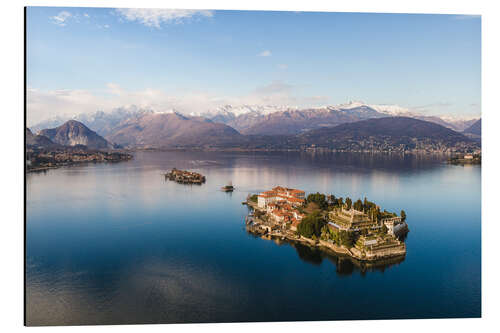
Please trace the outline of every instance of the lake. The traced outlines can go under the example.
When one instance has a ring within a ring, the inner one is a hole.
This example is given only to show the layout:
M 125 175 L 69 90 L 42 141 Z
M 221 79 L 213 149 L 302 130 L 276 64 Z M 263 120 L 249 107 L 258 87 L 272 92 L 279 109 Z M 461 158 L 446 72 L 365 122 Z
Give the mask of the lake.
M 28 325 L 56 325 L 318 320 L 481 317 L 481 166 L 448 166 L 443 156 L 372 154 L 286 152 L 275 153 L 193 152 L 136 152 L 132 161 L 113 164 L 92 164 L 55 169 L 26 175 L 26 321 Z M 245 231 L 244 219 L 249 209 L 241 203 L 248 195 L 269 189 L 277 185 L 299 188 L 309 193 L 318 192 L 356 199 L 365 197 L 390 211 L 405 210 L 410 231 L 406 238 L 407 256 L 403 259 L 372 267 L 303 246 L 277 242 L 252 236 Z M 184 185 L 166 180 L 162 174 L 174 167 L 200 172 L 208 178 L 204 185 Z M 219 189 L 231 180 L 236 188 L 232 194 Z

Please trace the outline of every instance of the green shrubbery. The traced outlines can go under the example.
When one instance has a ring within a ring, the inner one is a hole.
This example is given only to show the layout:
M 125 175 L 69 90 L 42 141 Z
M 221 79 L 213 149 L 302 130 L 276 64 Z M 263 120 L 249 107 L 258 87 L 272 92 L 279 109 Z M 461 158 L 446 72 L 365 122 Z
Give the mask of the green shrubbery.
M 316 237 L 320 237 L 322 228 L 326 225 L 325 219 L 321 216 L 319 212 L 314 212 L 304 218 L 298 226 L 297 231 L 299 235 L 309 238 Z
M 327 210 L 328 206 L 327 200 L 325 195 L 318 192 L 318 193 L 313 194 L 309 194 L 306 199 L 306 204 L 313 203 L 317 204 L 319 209 L 323 210 Z

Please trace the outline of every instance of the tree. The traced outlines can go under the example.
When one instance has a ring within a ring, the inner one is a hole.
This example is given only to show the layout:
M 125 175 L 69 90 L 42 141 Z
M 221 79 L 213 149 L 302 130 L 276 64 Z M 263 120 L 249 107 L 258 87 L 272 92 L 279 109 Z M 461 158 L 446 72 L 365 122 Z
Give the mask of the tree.
M 406 214 L 404 210 L 401 210 L 401 211 L 400 215 L 403 222 L 406 220 Z
M 363 202 L 359 199 L 354 203 L 353 208 L 358 211 L 363 211 Z
M 346 230 L 341 230 L 340 233 L 340 245 L 342 245 L 348 248 L 351 248 L 354 244 L 354 235 L 352 232 L 344 231 Z
M 313 236 L 320 237 L 322 229 L 326 224 L 326 222 L 319 212 L 315 212 L 302 219 L 301 223 L 297 226 L 297 232 L 302 236 L 309 238 Z
M 338 245 L 340 245 L 340 234 L 338 230 L 333 230 L 335 231 L 330 231 L 331 235 L 330 237 L 334 242 L 335 243 Z
M 321 210 L 325 210 L 328 208 L 328 204 L 325 195 L 318 192 L 318 193 L 308 195 L 306 201 L 308 203 L 312 203 L 310 202 L 316 203 Z
M 349 210 L 351 209 L 352 205 L 352 201 L 348 196 L 345 200 L 346 204 L 346 209 Z

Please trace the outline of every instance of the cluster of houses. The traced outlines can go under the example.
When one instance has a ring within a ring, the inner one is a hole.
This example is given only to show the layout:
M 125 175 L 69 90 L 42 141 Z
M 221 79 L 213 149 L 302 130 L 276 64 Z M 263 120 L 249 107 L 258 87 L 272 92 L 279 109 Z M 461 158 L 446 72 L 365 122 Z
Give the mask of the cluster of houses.
M 305 201 L 305 192 L 301 190 L 278 186 L 270 190 L 259 194 L 257 198 L 257 203 L 259 208 L 266 211 L 267 215 L 277 223 L 282 225 L 283 227 L 289 224 L 292 230 L 296 230 L 299 223 L 306 216 L 296 208 L 303 205 Z
M 267 216 L 276 224 L 284 228 L 288 226 L 291 230 L 296 231 L 299 224 L 306 215 L 300 212 L 298 207 L 303 206 L 305 202 L 305 192 L 301 190 L 277 186 L 271 190 L 260 193 L 257 197 L 257 205 L 260 210 L 265 211 Z M 328 227 L 334 231 L 340 231 L 357 232 L 365 230 L 369 233 L 379 230 L 384 224 L 387 228 L 388 234 L 394 236 L 408 227 L 401 217 L 390 215 L 378 221 L 371 219 L 365 212 L 357 210 L 353 208 L 348 209 L 341 207 L 328 212 Z
M 117 162 L 131 159 L 133 155 L 119 152 L 95 151 L 89 151 L 85 149 L 67 148 L 52 151 L 36 150 L 27 147 L 26 156 L 26 163 L 28 171 L 45 169 L 87 162 Z

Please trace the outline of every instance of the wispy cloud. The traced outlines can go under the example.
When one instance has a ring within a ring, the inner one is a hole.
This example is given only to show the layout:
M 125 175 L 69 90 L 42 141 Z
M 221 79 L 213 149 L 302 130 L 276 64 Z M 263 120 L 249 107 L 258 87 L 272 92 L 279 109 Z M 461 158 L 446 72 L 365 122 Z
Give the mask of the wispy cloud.
M 288 65 L 286 64 L 279 64 L 277 65 L 278 69 L 283 70 L 284 70 L 288 69 Z
M 72 14 L 70 12 L 66 11 L 61 11 L 58 15 L 50 17 L 51 22 L 59 26 L 64 26 L 66 25 L 68 20 L 72 17 Z
M 160 29 L 162 24 L 168 24 L 172 23 L 177 24 L 182 23 L 187 20 L 197 17 L 213 17 L 213 11 L 207 10 L 176 9 L 116 9 L 116 11 L 120 16 L 129 21 L 136 21 L 146 26 Z
M 269 50 L 265 50 L 257 54 L 257 56 L 262 57 L 268 57 L 272 55 L 271 51 Z

